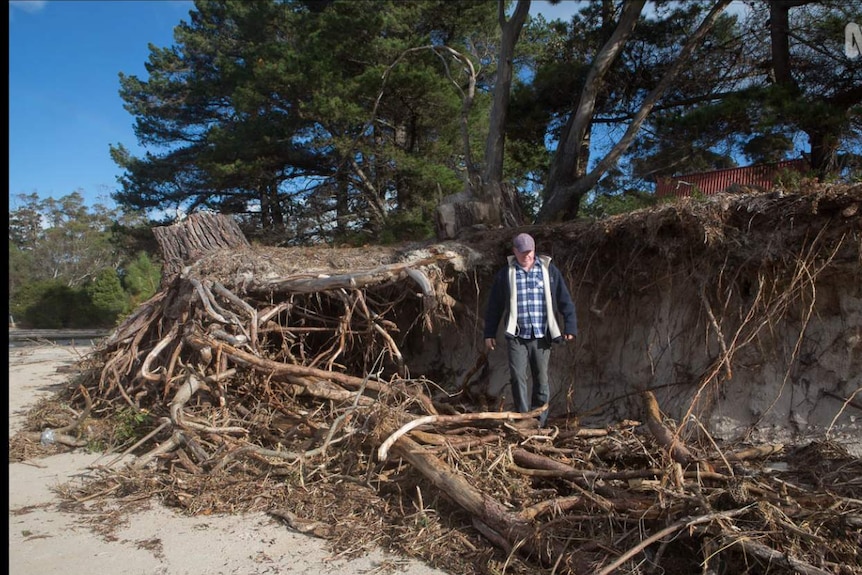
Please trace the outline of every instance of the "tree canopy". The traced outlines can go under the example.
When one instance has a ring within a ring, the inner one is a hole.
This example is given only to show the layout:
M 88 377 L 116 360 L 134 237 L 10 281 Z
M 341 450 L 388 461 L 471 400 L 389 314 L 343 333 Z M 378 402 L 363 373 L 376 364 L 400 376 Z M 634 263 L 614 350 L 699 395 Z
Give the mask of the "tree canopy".
M 862 19 L 859 3 L 755 0 L 742 11 L 727 12 L 729 0 L 680 2 L 582 1 L 570 22 L 529 18 L 530 1 L 360 0 L 197 0 L 187 20 L 177 24 L 173 47 L 151 47 L 146 79 L 120 73 L 120 92 L 146 155 L 134 158 L 121 143 L 111 147 L 112 156 L 124 172 L 114 198 L 123 207 L 169 218 L 201 209 L 236 215 L 249 238 L 279 245 L 325 242 L 380 242 L 428 238 L 441 231 L 440 205 L 451 203 L 450 216 L 467 206 L 472 215 L 459 224 L 513 225 L 576 218 L 582 205 L 627 193 L 647 199 L 658 176 L 806 156 L 819 178 L 858 177 L 862 70 L 844 54 L 844 24 Z

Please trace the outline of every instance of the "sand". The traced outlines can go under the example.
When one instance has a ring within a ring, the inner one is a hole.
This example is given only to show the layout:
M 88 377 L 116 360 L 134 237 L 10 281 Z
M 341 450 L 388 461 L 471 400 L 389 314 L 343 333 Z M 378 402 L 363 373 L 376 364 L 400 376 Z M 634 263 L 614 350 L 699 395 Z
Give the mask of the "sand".
M 94 531 L 86 514 L 65 511 L 55 487 L 86 479 L 92 465 L 105 465 L 116 456 L 76 451 L 9 465 L 9 572 L 13 575 L 183 575 L 343 574 L 348 573 L 367 574 L 446 575 L 443 571 L 431 568 L 418 561 L 376 552 L 357 559 L 347 560 L 328 549 L 325 541 L 295 532 L 266 514 L 186 517 L 153 502 L 145 511 L 128 516 L 128 522 L 105 538 Z M 69 376 L 61 371 L 89 350 L 85 347 L 42 345 L 9 348 L 9 437 L 22 428 L 25 413 L 42 396 L 52 394 Z

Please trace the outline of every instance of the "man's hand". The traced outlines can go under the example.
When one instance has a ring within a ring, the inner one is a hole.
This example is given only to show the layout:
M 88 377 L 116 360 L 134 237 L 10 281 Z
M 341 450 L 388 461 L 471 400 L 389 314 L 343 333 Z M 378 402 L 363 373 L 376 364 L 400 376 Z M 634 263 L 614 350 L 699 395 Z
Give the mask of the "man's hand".
M 568 333 L 567 332 L 564 336 L 564 339 L 567 341 L 572 341 L 574 340 L 576 336 L 572 334 Z
M 494 350 L 496 346 L 496 339 L 494 338 L 487 338 L 483 341 L 485 341 L 485 346 L 486 350 L 490 352 Z

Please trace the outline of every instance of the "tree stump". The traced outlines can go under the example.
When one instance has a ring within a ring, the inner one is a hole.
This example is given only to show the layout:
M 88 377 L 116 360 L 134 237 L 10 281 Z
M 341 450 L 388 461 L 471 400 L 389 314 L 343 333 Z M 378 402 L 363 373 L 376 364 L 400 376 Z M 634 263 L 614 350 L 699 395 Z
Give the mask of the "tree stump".
M 214 213 L 203 212 L 193 214 L 181 221 L 169 226 L 155 227 L 153 231 L 160 248 L 164 260 L 163 265 L 161 286 L 165 287 L 185 266 L 198 260 L 202 255 L 218 249 L 229 248 L 248 247 L 249 243 L 235 221 L 230 217 Z

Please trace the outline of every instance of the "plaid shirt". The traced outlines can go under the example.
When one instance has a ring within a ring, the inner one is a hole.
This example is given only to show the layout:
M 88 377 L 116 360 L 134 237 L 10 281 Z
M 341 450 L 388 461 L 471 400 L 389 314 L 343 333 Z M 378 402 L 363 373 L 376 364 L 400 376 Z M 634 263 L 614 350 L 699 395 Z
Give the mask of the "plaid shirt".
M 517 336 L 526 339 L 541 338 L 545 336 L 547 329 L 547 317 L 544 293 L 542 266 L 537 261 L 528 272 L 519 265 L 515 266 L 517 297 Z

